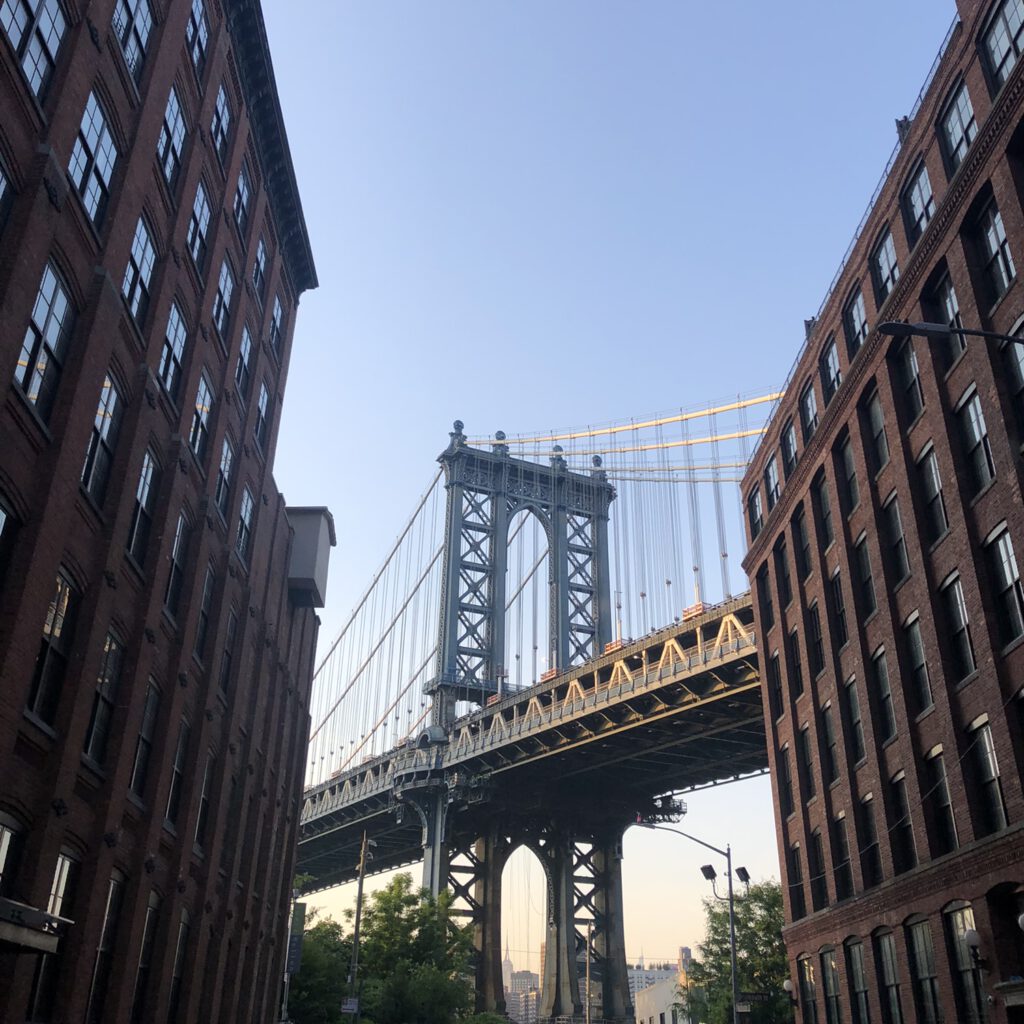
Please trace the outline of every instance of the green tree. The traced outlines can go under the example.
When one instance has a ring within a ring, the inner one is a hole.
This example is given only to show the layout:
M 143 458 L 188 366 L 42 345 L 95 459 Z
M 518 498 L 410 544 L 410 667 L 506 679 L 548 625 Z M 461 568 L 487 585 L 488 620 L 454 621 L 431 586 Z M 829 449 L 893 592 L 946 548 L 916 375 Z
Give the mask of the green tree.
M 769 1001 L 751 1003 L 750 1024 L 781 1024 L 792 1021 L 792 1008 L 782 985 L 788 974 L 786 953 L 781 934 L 784 921 L 781 887 L 777 882 L 771 881 L 751 885 L 748 892 L 736 895 L 734 902 L 735 910 L 738 990 L 769 994 Z M 728 904 L 714 899 L 704 900 L 706 920 L 706 940 L 699 946 L 700 959 L 692 962 L 686 989 L 680 991 L 680 1002 L 693 1020 L 709 1024 L 732 1024 L 732 1000 Z
M 299 1024 L 342 1024 L 340 1005 L 345 992 L 346 980 L 351 957 L 351 941 L 343 935 L 342 924 L 328 918 L 314 923 L 305 930 L 300 972 L 291 979 L 289 999 L 289 1015 Z

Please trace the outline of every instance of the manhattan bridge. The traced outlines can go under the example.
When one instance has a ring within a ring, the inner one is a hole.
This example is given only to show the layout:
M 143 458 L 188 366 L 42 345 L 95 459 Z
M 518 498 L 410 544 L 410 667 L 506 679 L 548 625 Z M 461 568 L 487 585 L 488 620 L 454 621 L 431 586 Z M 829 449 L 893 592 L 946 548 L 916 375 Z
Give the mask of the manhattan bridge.
M 473 928 L 478 1009 L 503 1011 L 501 891 L 503 869 L 513 851 L 524 845 L 538 857 L 547 883 L 541 1019 L 584 1020 L 582 977 L 590 976 L 593 1021 L 633 1021 L 623 929 L 622 836 L 629 825 L 676 819 L 682 793 L 766 771 L 767 760 L 752 604 L 739 569 L 744 543 L 739 483 L 778 393 L 655 418 L 545 435 L 470 437 L 456 420 L 431 483 L 317 669 L 297 867 L 310 892 L 355 879 L 364 832 L 376 845 L 370 868 L 378 872 L 422 861 L 424 887 L 451 890 L 455 908 Z

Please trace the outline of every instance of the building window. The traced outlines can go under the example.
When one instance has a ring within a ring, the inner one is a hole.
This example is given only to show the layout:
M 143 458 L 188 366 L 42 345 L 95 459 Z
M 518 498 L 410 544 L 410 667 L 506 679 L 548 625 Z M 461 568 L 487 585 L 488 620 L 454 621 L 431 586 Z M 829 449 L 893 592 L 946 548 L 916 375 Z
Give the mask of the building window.
M 984 1024 L 983 1007 L 986 995 L 979 984 L 979 972 L 974 964 L 973 952 L 967 941 L 967 933 L 975 928 L 973 910 L 969 904 L 963 904 L 944 912 L 946 928 L 953 954 L 952 961 L 954 986 L 957 1006 L 957 1020 L 965 1024 Z
M 58 986 L 58 976 L 61 953 L 44 954 L 38 958 L 28 1005 L 27 1021 L 39 1022 L 53 1020 L 55 997 Z M 62 851 L 58 856 L 47 904 L 47 913 L 56 916 L 69 916 L 68 910 L 72 904 L 78 876 L 78 863 L 68 854 Z
M 943 275 L 934 289 L 928 296 L 925 304 L 929 314 L 934 321 L 948 324 L 951 328 L 962 329 L 962 323 L 957 296 L 950 277 L 948 273 Z M 962 335 L 950 332 L 944 343 L 938 342 L 934 344 L 940 354 L 939 363 L 943 369 L 948 369 L 965 349 L 965 340 Z
M 923 410 L 924 402 L 918 363 L 912 341 L 908 337 L 895 348 L 893 361 L 902 399 L 902 404 L 908 423 L 913 423 Z
M 159 477 L 155 459 L 148 449 L 144 454 L 126 549 L 139 567 L 143 565 L 148 544 Z
M 831 623 L 834 645 L 838 649 L 844 647 L 848 641 L 848 632 L 845 605 L 845 601 L 840 570 L 837 568 L 830 579 L 828 592 L 830 600 L 831 612 Z
M 104 1008 L 114 956 L 114 947 L 123 897 L 125 881 L 122 875 L 116 871 L 109 881 L 103 921 L 101 926 L 85 1018 L 86 1024 L 100 1024 L 104 1019 Z
M 877 608 L 871 564 L 866 535 L 862 534 L 854 547 L 854 564 L 856 568 L 856 578 L 860 608 L 862 618 L 868 618 Z
M 779 793 L 780 811 L 783 818 L 787 818 L 794 810 L 791 766 L 790 766 L 788 745 L 779 750 L 776 761 L 779 769 Z
M 820 910 L 827 904 L 828 899 L 823 852 L 822 838 L 819 829 L 811 832 L 808 854 L 808 866 L 813 910 Z
M 875 821 L 874 801 L 872 795 L 869 794 L 860 800 L 859 844 L 861 855 L 861 864 L 863 884 L 867 888 L 878 885 L 882 877 L 880 850 Z
M 197 459 L 201 462 L 205 456 L 209 433 L 209 419 L 214 399 L 211 385 L 205 371 L 200 374 L 189 437 L 189 444 Z
M 251 193 L 250 179 L 246 162 L 244 160 L 239 174 L 233 202 L 233 212 L 236 225 L 240 235 L 244 238 L 248 224 Z
M 196 657 L 202 660 L 209 628 L 215 582 L 215 574 L 212 567 L 208 566 L 205 578 L 199 609 L 193 650 Z
M 160 899 L 155 891 L 150 893 L 146 914 L 136 973 L 130 1020 L 130 1024 L 140 1024 L 148 1017 L 147 1006 L 148 985 L 153 957 L 153 951 L 158 925 L 160 905 Z
M 824 403 L 826 408 L 836 393 L 842 381 L 842 377 L 837 348 L 834 336 L 830 336 L 822 353 L 819 360 L 819 370 L 822 386 Z
M 234 455 L 232 446 L 228 437 L 226 435 L 223 440 L 221 457 L 215 491 L 215 503 L 222 517 L 227 517 L 230 494 L 230 488 Z
M 53 265 L 49 262 L 44 270 L 15 372 L 15 383 L 44 420 L 48 420 L 60 379 L 74 317 L 67 292 Z
M 848 940 L 845 944 L 847 968 L 853 1024 L 870 1024 L 870 1017 L 867 980 L 864 959 L 863 943 L 858 940 Z
M 916 711 L 919 713 L 932 706 L 933 701 L 927 664 L 919 618 L 915 616 L 905 623 L 903 629 L 906 660 L 910 669 L 911 685 L 910 690 L 916 705 Z
M 867 430 L 871 464 L 873 470 L 877 473 L 889 462 L 889 448 L 885 431 L 884 416 L 882 404 L 878 393 L 875 389 L 863 405 L 863 413 Z
M 877 306 L 881 306 L 892 290 L 899 278 L 899 271 L 892 234 L 887 228 L 871 255 L 871 268 Z M 866 336 L 866 322 L 865 320 L 861 344 Z M 863 300 L 860 305 L 863 311 Z
M 190 731 L 189 723 L 183 719 L 180 724 L 176 747 L 172 764 L 171 777 L 164 819 L 172 825 L 176 824 L 180 807 Z
M 64 15 L 57 0 L 6 0 L 0 7 L 0 23 L 33 92 L 41 99 L 53 73 L 61 40 L 68 26 Z
M 858 692 L 855 677 L 851 677 L 845 684 L 844 691 L 847 719 L 849 723 L 854 764 L 857 764 L 865 758 L 866 752 Z
M 824 781 L 828 786 L 839 778 L 839 755 L 833 709 L 830 703 L 824 707 L 821 712 L 822 728 L 825 745 Z
M 783 714 L 784 710 L 781 669 L 779 654 L 776 650 L 769 657 L 767 668 L 768 694 L 773 717 L 777 719 Z
M 876 962 L 880 984 L 880 998 L 883 1015 L 886 1024 L 903 1024 L 904 1020 L 901 1005 L 897 955 L 894 936 L 890 931 L 876 935 L 875 943 Z
M 795 549 L 795 556 L 798 575 L 801 581 L 806 580 L 811 571 L 811 551 L 809 534 L 807 528 L 806 515 L 802 505 L 797 508 L 792 521 L 792 527 Z
M 171 302 L 158 371 L 158 376 L 169 397 L 176 402 L 182 375 L 182 362 L 187 334 L 186 327 L 176 302 Z
M 755 488 L 750 494 L 747 501 L 748 518 L 751 536 L 752 541 L 758 536 L 762 529 L 764 524 L 762 503 L 760 488 Z M 241 356 L 239 366 L 241 369 Z
M 153 743 L 160 698 L 160 691 L 151 679 L 147 687 L 142 719 L 137 740 L 129 786 L 130 791 L 141 799 L 144 795 L 150 755 Z
M 994 200 L 990 200 L 978 216 L 974 224 L 973 231 L 990 305 L 994 305 L 1008 289 L 1015 276 L 1015 268 L 1009 248 L 1001 215 Z
M 152 15 L 148 0 L 117 0 L 113 17 L 113 29 L 119 41 L 128 69 L 137 84 L 140 79 L 148 40 L 153 24 Z
M 890 682 L 887 667 L 887 663 L 884 649 L 879 649 L 872 657 L 872 680 L 877 716 L 879 737 L 884 744 L 896 736 L 897 727 Z
M 166 184 L 173 190 L 177 182 L 181 164 L 181 158 L 186 132 L 185 123 L 176 89 L 172 86 L 169 95 L 158 142 L 157 155 Z
M 950 682 L 958 682 L 974 672 L 976 665 L 965 600 L 960 579 L 956 575 L 941 586 L 940 593 L 950 666 L 952 670 Z
M 926 165 L 921 161 L 901 195 L 901 204 L 908 243 L 912 247 L 921 236 L 933 216 L 935 208 L 934 197 Z
M 54 593 L 48 607 L 43 626 L 41 642 L 36 661 L 28 701 L 28 709 L 49 726 L 54 724 L 70 654 L 78 597 L 71 583 L 63 573 L 57 573 Z
M 999 768 L 990 724 L 986 720 L 971 728 L 969 734 L 970 767 L 973 785 L 977 798 L 973 803 L 976 819 L 975 833 L 978 838 L 1004 829 L 1008 823 L 1001 787 Z
M 69 172 L 75 187 L 81 197 L 88 215 L 95 225 L 99 226 L 102 221 L 109 196 L 110 183 L 117 157 L 117 152 L 102 108 L 94 92 L 89 94 L 80 128 L 70 159 Z
M 207 250 L 207 236 L 211 213 L 206 191 L 201 180 L 197 185 L 197 189 L 186 237 L 186 245 L 196 266 L 200 271 L 204 268 Z
M 792 599 L 792 590 L 784 537 L 780 537 L 774 546 L 773 553 L 781 607 L 786 608 Z
M 816 986 L 814 972 L 814 965 L 810 956 L 805 955 L 798 958 L 797 962 L 801 1009 L 804 1024 L 817 1024 Z
M 807 619 L 808 651 L 809 665 L 812 678 L 816 678 L 825 668 L 825 658 L 820 616 L 818 605 L 816 601 L 808 608 Z
M 774 606 L 768 569 L 765 563 L 756 575 L 756 583 L 762 629 L 766 632 L 773 627 L 775 619 Z
M 170 568 L 164 602 L 167 609 L 172 615 L 177 615 L 179 609 L 181 592 L 185 571 L 185 565 L 189 536 L 189 524 L 183 512 L 178 516 L 173 543 L 170 554 Z
M 764 473 L 764 477 L 768 510 L 770 512 L 778 502 L 780 494 L 780 480 L 775 455 L 771 455 L 767 462 Z
M 232 609 L 229 613 L 218 679 L 218 685 L 221 692 L 227 694 L 229 688 L 238 621 L 236 612 Z
M 1004 84 L 1020 57 L 1024 43 L 1024 4 L 1019 0 L 1004 0 L 997 7 L 983 36 L 984 46 L 990 74 L 994 84 L 997 89 Z
M 248 396 L 251 377 L 251 336 L 247 325 L 243 325 L 239 355 L 235 375 L 235 381 L 239 394 L 244 398 Z
M 112 633 L 108 633 L 105 639 L 91 715 L 83 749 L 84 754 L 96 764 L 102 766 L 105 760 L 108 741 L 115 709 L 115 703 L 122 672 L 124 652 L 122 642 Z
M 194 841 L 195 846 L 202 850 L 205 843 L 211 798 L 212 772 L 214 761 L 213 756 L 208 754 L 205 767 L 199 803 Z
M 831 509 L 831 502 L 828 481 L 822 471 L 815 478 L 812 484 L 812 494 L 814 507 L 817 515 L 817 522 L 822 543 L 826 548 L 833 542 L 834 538 Z
M 858 288 L 850 298 L 843 310 L 843 323 L 849 356 L 851 360 L 867 338 L 868 332 L 868 326 L 864 301 L 862 292 Z
M 792 473 L 796 466 L 798 451 L 797 437 L 795 427 L 792 420 L 787 420 L 782 430 L 781 437 L 781 445 L 783 468 L 787 480 Z M 1022 389 L 1024 387 L 1024 369 L 1021 374 Z M 1020 345 L 1015 347 L 1024 351 L 1024 342 Z
M 0 162 L 0 230 L 3 227 L 9 207 L 13 197 L 13 190 L 2 162 Z
M 937 975 L 930 926 L 927 921 L 920 921 L 908 927 L 909 959 L 914 986 L 920 1024 L 940 1024 L 944 1019 L 938 990 Z
M 193 65 L 197 76 L 201 77 L 205 66 L 209 32 L 209 27 L 203 0 L 193 0 L 186 33 L 187 44 Z
M 962 83 L 955 92 L 941 119 L 941 125 L 945 154 L 950 173 L 956 172 L 977 133 L 977 128 L 972 105 L 966 85 Z
M 265 381 L 261 381 L 257 407 L 256 419 L 254 426 L 254 438 L 260 450 L 266 452 L 269 436 L 270 425 L 269 410 L 269 393 Z
M 231 301 L 234 288 L 234 275 L 227 259 L 225 256 L 219 275 L 217 291 L 215 297 L 212 314 L 214 326 L 222 338 L 226 338 L 230 322 Z
M 1004 646 L 1010 644 L 1024 633 L 1024 596 L 1009 533 L 1005 526 L 985 544 L 991 580 L 994 584 L 994 599 L 1000 643 Z
M 787 636 L 786 651 L 788 667 L 788 677 L 791 696 L 795 697 L 800 695 L 803 691 L 803 684 L 801 656 L 798 632 L 795 628 Z
M 927 542 L 933 544 L 946 533 L 949 525 L 944 503 L 941 480 L 937 458 L 934 449 L 930 447 L 918 458 L 917 467 L 924 507 L 923 523 L 924 527 L 923 533 Z
M 787 865 L 788 887 L 792 920 L 798 920 L 806 915 L 806 906 L 803 885 L 801 856 L 799 844 L 794 844 L 787 852 Z
M 190 919 L 187 910 L 183 908 L 182 910 L 174 956 L 168 1002 L 169 1009 L 167 1018 L 168 1024 L 173 1024 L 177 1021 L 182 987 L 185 973 L 185 963 L 190 927 Z
M 239 519 L 236 537 L 236 551 L 243 560 L 248 560 L 253 525 L 254 503 L 249 487 L 244 487 L 240 508 Z
M 143 217 L 140 216 L 136 227 L 129 259 L 126 268 L 122 285 L 122 293 L 136 322 L 141 325 L 145 317 L 149 301 L 149 292 L 152 273 L 155 262 L 155 250 Z
M 283 311 L 281 302 L 279 296 L 275 296 L 270 329 L 270 342 L 272 350 L 280 356 L 283 324 Z
M 895 873 L 902 873 L 914 867 L 917 861 L 913 829 L 906 789 L 905 773 L 901 770 L 889 782 L 890 837 Z
M 812 381 L 808 382 L 800 393 L 799 406 L 803 438 L 805 444 L 810 440 L 817 428 L 818 422 L 817 402 Z
M 834 949 L 827 949 L 821 953 L 822 978 L 825 1001 L 825 1016 L 827 1024 L 841 1024 L 838 975 Z
M 41 99 L 48 85 L 54 69 L 57 55 L 66 27 L 66 20 L 58 0 L 5 0 L 0 7 L 0 22 L 34 94 Z
M 892 494 L 883 507 L 882 513 L 884 537 L 888 552 L 887 563 L 893 579 L 898 583 L 905 579 L 910 573 L 908 554 L 896 495 Z
M 957 849 L 958 845 L 958 837 L 954 812 L 941 748 L 936 748 L 927 755 L 925 762 L 925 779 L 924 804 L 931 833 L 931 843 L 933 855 L 937 857 Z
M 98 506 L 102 506 L 105 495 L 122 415 L 122 400 L 108 372 L 105 377 L 93 426 L 87 448 L 81 479 L 82 486 Z
M 228 138 L 231 121 L 231 112 L 226 92 L 222 83 L 219 88 L 211 124 L 211 135 L 215 150 L 222 165 L 226 162 L 228 145 Z
M 816 795 L 816 783 L 814 775 L 814 766 L 813 745 L 808 726 L 804 725 L 797 734 L 797 748 L 804 792 L 803 796 L 805 803 Z
M 266 267 L 267 257 L 265 241 L 261 235 L 258 242 L 252 277 L 254 288 L 259 299 L 262 303 L 266 282 Z
M 833 863 L 836 894 L 837 900 L 848 899 L 853 893 L 852 868 L 845 816 L 841 815 L 833 821 L 832 834 Z
M 838 450 L 840 465 L 842 470 L 844 487 L 843 492 L 847 514 L 851 513 L 859 504 L 859 487 L 852 441 L 848 432 L 841 443 Z

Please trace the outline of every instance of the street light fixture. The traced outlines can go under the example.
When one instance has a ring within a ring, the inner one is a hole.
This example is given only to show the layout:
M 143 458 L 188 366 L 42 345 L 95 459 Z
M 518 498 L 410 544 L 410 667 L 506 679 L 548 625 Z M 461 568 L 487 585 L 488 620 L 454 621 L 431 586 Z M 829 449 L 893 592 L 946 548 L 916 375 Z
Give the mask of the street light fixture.
M 660 831 L 672 832 L 690 840 L 726 858 L 728 883 L 728 897 L 719 897 L 715 889 L 715 896 L 728 903 L 729 913 L 732 1014 L 733 1024 L 739 1024 L 739 1013 L 738 1008 L 739 998 L 734 907 L 732 857 L 730 844 L 723 850 L 684 831 L 667 826 L 641 822 L 642 827 Z M 712 882 L 713 888 L 717 875 L 713 865 L 703 865 L 700 870 L 705 879 Z M 750 877 L 744 868 L 739 868 L 736 873 L 739 877 L 740 871 Z
M 919 336 L 934 340 L 943 340 L 950 335 L 980 337 L 998 341 L 1024 344 L 1024 339 L 1005 334 L 978 329 L 963 328 L 941 323 L 887 321 L 877 325 L 878 332 L 889 337 L 902 337 Z

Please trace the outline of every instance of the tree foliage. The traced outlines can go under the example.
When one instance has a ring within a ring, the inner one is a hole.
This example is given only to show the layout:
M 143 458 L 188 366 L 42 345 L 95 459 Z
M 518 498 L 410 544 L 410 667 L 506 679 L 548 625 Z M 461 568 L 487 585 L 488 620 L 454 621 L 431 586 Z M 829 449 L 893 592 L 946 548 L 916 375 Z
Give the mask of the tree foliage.
M 466 1019 L 473 1007 L 474 992 L 468 964 L 472 948 L 469 930 L 453 923 L 448 893 L 435 898 L 425 891 L 414 891 L 409 874 L 396 876 L 387 887 L 372 895 L 364 906 L 361 924 L 358 974 L 362 1021 L 366 1024 L 453 1024 Z M 353 1018 L 340 1015 L 341 999 L 348 994 L 347 981 L 351 958 L 351 926 L 346 934 L 339 923 L 327 919 L 306 930 L 301 970 L 295 980 L 288 1010 L 296 1024 L 340 1024 Z
M 786 953 L 781 933 L 784 922 L 781 886 L 773 881 L 750 885 L 748 892 L 736 895 L 734 900 L 737 956 L 737 978 L 739 991 L 765 993 L 771 998 L 766 1002 L 752 1002 L 750 1018 L 751 1024 L 779 1024 L 792 1021 L 792 1011 L 788 997 L 782 987 L 788 973 Z M 706 938 L 699 948 L 701 959 L 692 961 L 687 989 L 680 991 L 681 1003 L 693 1021 L 703 1024 L 732 1024 L 732 1001 L 728 903 L 708 898 L 704 903 L 706 919 Z

